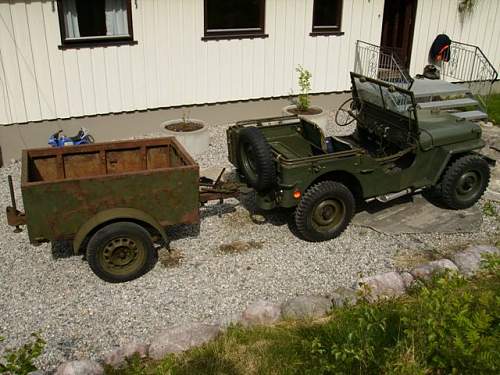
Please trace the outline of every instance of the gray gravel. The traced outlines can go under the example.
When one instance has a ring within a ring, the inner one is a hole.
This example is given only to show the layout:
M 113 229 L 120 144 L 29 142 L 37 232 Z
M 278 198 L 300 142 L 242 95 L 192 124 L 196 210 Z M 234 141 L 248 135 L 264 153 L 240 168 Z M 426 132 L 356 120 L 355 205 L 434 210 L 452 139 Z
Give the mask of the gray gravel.
M 307 243 L 294 236 L 289 228 L 290 215 L 283 213 L 273 213 L 262 216 L 256 211 L 251 193 L 240 201 L 233 199 L 221 206 L 211 205 L 203 209 L 201 225 L 197 227 L 180 227 L 169 229 L 168 233 L 174 240 L 171 245 L 181 257 L 179 265 L 166 267 L 159 263 L 150 273 L 135 281 L 116 285 L 103 282 L 94 275 L 81 256 L 69 256 L 66 244 L 30 246 L 26 232 L 14 235 L 2 212 L 0 219 L 0 335 L 7 338 L 0 348 L 20 345 L 29 339 L 30 333 L 40 331 L 47 342 L 47 347 L 39 362 L 43 369 L 53 369 L 60 361 L 72 359 L 97 358 L 105 351 L 130 340 L 146 340 L 163 328 L 171 325 L 194 321 L 212 322 L 241 311 L 251 302 L 262 298 L 276 303 L 300 294 L 327 294 L 340 286 L 350 286 L 361 276 L 390 271 L 396 268 L 394 256 L 402 254 L 409 256 L 418 252 L 471 241 L 487 243 L 492 233 L 498 233 L 498 219 L 485 216 L 480 232 L 471 234 L 384 235 L 366 228 L 350 226 L 340 238 L 324 243 Z M 212 126 L 210 150 L 198 158 L 202 167 L 229 166 L 226 159 L 225 126 Z M 6 180 L 7 174 L 12 174 L 19 194 L 20 162 L 0 169 L 0 199 L 2 210 L 10 201 Z M 247 241 L 260 246 L 247 246 L 243 252 L 222 252 L 218 247 L 233 241 Z

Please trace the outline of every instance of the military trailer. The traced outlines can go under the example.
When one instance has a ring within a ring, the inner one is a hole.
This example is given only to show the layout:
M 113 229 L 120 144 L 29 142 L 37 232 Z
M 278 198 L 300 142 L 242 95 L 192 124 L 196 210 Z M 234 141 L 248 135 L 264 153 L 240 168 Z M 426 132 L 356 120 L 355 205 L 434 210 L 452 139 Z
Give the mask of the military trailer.
M 237 188 L 217 180 L 200 179 L 198 166 L 175 138 L 163 138 L 103 143 L 81 146 L 24 150 L 22 156 L 21 188 L 25 213 L 17 210 L 12 183 L 9 175 L 12 206 L 7 208 L 8 223 L 13 226 L 27 225 L 30 242 L 34 244 L 59 240 L 72 240 L 74 254 L 84 254 L 92 270 L 102 279 L 109 282 L 125 282 L 139 277 L 152 268 L 158 258 L 154 241 L 169 242 L 164 228 L 176 224 L 194 224 L 199 222 L 199 205 L 211 200 L 237 196 Z
M 317 125 L 297 117 L 287 117 L 242 121 L 229 128 L 227 132 L 229 160 L 238 169 L 241 180 L 257 191 L 257 205 L 264 210 L 278 207 L 295 208 L 295 224 L 301 236 L 308 241 L 324 241 L 336 237 L 346 228 L 355 212 L 356 203 L 376 199 L 386 202 L 404 195 L 424 191 L 439 199 L 450 209 L 462 209 L 472 206 L 482 195 L 488 184 L 490 176 L 489 164 L 493 165 L 494 161 L 477 153 L 486 144 L 481 138 L 481 127 L 476 123 L 454 117 L 447 113 L 419 115 L 413 92 L 351 72 L 352 88 L 352 99 L 346 111 L 352 120 L 340 124 L 356 121 L 356 129 L 351 135 L 326 137 Z

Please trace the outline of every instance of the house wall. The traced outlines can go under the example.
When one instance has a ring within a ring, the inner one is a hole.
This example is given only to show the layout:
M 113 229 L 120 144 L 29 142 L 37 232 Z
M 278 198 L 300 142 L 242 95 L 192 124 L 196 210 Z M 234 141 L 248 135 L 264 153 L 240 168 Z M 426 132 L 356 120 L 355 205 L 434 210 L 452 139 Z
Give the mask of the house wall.
M 415 27 L 410 70 L 411 74 L 422 73 L 423 69 L 427 62 L 429 49 L 434 39 L 438 34 L 445 33 L 453 40 L 479 46 L 498 71 L 500 71 L 500 0 L 478 0 L 472 14 L 464 19 L 462 24 L 460 19 L 457 0 L 418 0 L 418 4 Z
M 293 90 L 297 92 L 295 67 L 300 63 L 312 72 L 313 92 L 330 92 L 350 89 L 349 72 L 354 65 L 355 41 L 359 39 L 377 44 L 380 40 L 384 0 L 344 0 L 342 36 L 321 36 L 311 37 L 313 0 L 266 0 L 266 16 L 265 31 L 270 37 L 263 39 L 204 41 L 203 0 L 132 0 L 134 39 L 139 43 L 132 45 L 61 50 L 57 47 L 61 44 L 56 0 L 0 0 L 0 124 L 6 124 L 165 107 L 288 95 Z

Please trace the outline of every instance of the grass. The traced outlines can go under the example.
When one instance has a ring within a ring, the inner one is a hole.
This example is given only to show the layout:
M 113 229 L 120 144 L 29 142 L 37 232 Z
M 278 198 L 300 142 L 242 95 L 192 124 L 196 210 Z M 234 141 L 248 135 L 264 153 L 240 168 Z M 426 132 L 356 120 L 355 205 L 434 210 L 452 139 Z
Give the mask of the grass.
M 105 373 L 114 375 L 157 374 L 379 374 L 480 374 L 499 373 L 500 366 L 500 257 L 489 259 L 487 268 L 471 280 L 454 274 L 447 274 L 437 277 L 428 284 L 417 285 L 408 295 L 399 299 L 370 304 L 363 300 L 356 305 L 334 310 L 330 316 L 319 321 L 299 322 L 286 321 L 271 327 L 244 328 L 235 325 L 213 342 L 179 355 L 170 355 L 161 361 L 146 361 L 135 358 L 129 361 L 128 366 L 119 370 L 107 368 Z
M 494 124 L 499 125 L 500 125 L 500 94 L 494 94 L 489 98 L 488 103 L 488 114 L 489 118 Z

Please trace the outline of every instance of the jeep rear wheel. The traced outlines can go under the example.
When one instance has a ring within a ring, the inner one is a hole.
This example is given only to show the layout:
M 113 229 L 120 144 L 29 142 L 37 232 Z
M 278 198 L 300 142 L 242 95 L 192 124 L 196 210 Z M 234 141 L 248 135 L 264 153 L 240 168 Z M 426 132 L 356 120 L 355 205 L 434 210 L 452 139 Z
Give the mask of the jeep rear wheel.
M 490 172 L 488 164 L 483 158 L 477 155 L 468 155 L 460 158 L 455 161 L 449 166 L 444 175 L 441 184 L 441 199 L 449 208 L 456 209 L 463 209 L 468 208 L 475 204 L 482 196 L 488 185 L 490 177 Z
M 351 220 L 355 210 L 355 201 L 353 196 L 347 187 L 340 183 L 331 181 L 324 181 L 313 186 L 307 190 L 298 205 L 295 214 L 295 222 L 300 235 L 305 239 L 312 242 L 326 241 L 334 238 L 340 235 L 348 225 Z
M 259 192 L 263 192 L 272 188 L 276 181 L 276 168 L 273 160 L 270 146 L 261 131 L 254 127 L 249 127 L 241 130 L 238 157 L 239 168 L 245 177 L 248 184 Z
M 120 222 L 107 225 L 96 232 L 88 242 L 86 257 L 90 267 L 95 274 L 104 281 L 115 283 L 130 281 L 142 276 L 152 268 L 156 262 L 157 256 L 149 233 L 142 227 L 134 223 L 126 222 Z

